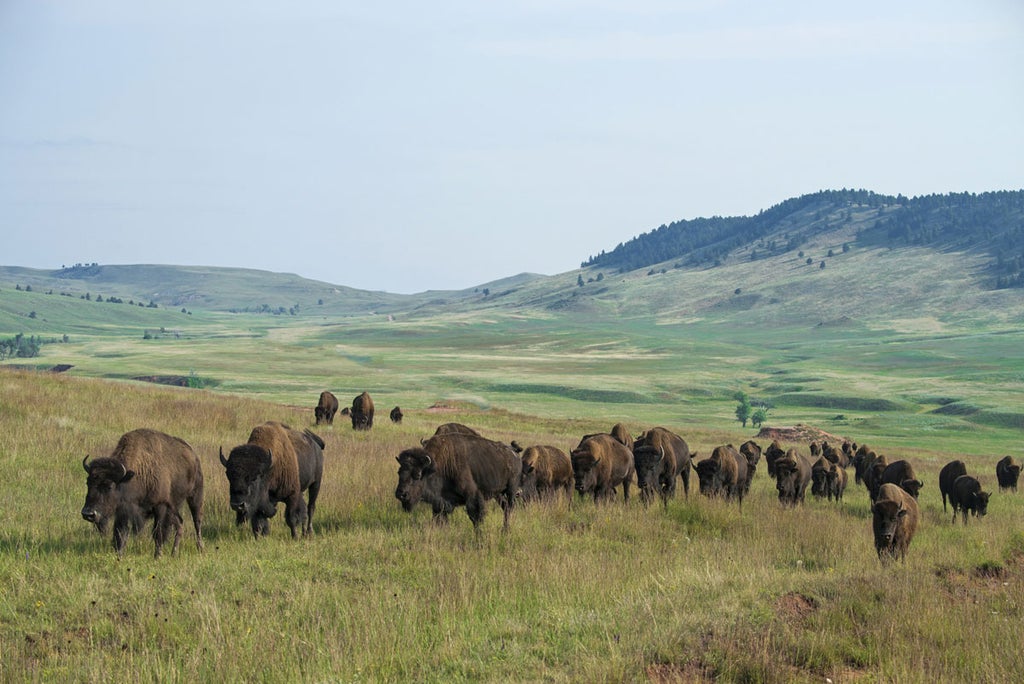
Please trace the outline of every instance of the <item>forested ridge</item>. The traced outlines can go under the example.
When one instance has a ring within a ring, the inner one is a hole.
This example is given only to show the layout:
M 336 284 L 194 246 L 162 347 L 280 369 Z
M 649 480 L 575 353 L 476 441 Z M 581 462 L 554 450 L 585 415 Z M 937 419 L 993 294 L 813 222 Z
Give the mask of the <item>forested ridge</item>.
M 623 272 L 673 261 L 676 268 L 714 267 L 742 252 L 743 258 L 758 259 L 797 250 L 814 236 L 836 231 L 854 232 L 854 246 L 897 248 L 911 246 L 986 253 L 991 258 L 988 274 L 991 288 L 1024 287 L 1024 191 L 1007 191 L 919 196 L 912 198 L 883 195 L 865 190 L 825 190 L 784 201 L 751 217 L 716 217 L 677 221 L 654 229 L 580 264 L 584 267 L 612 268 Z

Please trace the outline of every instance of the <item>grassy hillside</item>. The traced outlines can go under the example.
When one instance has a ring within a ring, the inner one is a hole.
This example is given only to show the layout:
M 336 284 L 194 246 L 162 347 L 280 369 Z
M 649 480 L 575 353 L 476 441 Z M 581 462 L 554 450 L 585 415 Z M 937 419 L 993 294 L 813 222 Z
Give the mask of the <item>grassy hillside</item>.
M 0 474 L 8 492 L 0 516 L 0 672 L 2 681 L 321 681 L 673 681 L 854 682 L 1013 681 L 1024 666 L 1018 631 L 1024 604 L 1024 501 L 1019 494 L 994 494 L 988 517 L 952 526 L 935 487 L 937 468 L 950 454 L 873 442 L 884 454 L 912 457 L 925 484 L 921 499 L 923 520 L 905 565 L 882 567 L 873 551 L 866 493 L 852 484 L 843 505 L 811 500 L 797 510 L 782 510 L 762 470 L 742 508 L 695 494 L 644 509 L 634 497 L 629 503 L 550 502 L 516 510 L 508 535 L 493 502 L 478 533 L 459 509 L 447 527 L 434 527 L 427 509 L 404 514 L 394 498 L 397 453 L 452 419 L 470 424 L 494 438 L 569 447 L 584 433 L 609 429 L 608 421 L 535 418 L 500 410 L 408 411 L 401 427 L 382 420 L 370 433 L 356 433 L 342 424 L 318 429 L 326 441 L 326 472 L 311 539 L 291 541 L 278 515 L 268 538 L 254 541 L 245 529 L 235 529 L 217 451 L 243 442 L 251 426 L 270 418 L 308 426 L 311 411 L 216 392 L 129 385 L 102 380 L 10 371 L 0 373 Z M 134 537 L 120 562 L 105 539 L 79 517 L 85 491 L 81 457 L 107 455 L 123 432 L 144 425 L 186 438 L 199 454 L 206 477 L 205 552 L 197 552 L 188 519 L 180 556 L 152 559 L 152 541 Z M 676 420 L 668 423 L 701 452 L 745 434 Z M 965 459 L 991 488 L 995 455 Z

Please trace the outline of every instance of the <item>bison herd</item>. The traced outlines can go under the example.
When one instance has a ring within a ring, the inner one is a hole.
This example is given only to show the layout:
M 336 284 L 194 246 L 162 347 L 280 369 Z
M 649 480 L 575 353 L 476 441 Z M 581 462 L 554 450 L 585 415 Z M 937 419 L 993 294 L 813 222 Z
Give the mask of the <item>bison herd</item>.
M 487 500 L 496 500 L 502 509 L 504 530 L 517 503 L 559 497 L 572 501 L 572 491 L 601 503 L 613 499 L 620 488 L 627 503 L 634 480 L 645 507 L 658 497 L 666 508 L 681 479 L 685 498 L 689 497 L 691 469 L 696 471 L 700 494 L 742 504 L 763 455 L 782 507 L 802 505 L 808 487 L 814 497 L 842 503 L 849 467 L 870 496 L 875 548 L 882 562 L 904 557 L 921 520 L 917 500 L 923 485 L 909 460 L 890 461 L 864 445 L 845 442 L 837 448 L 827 441 L 810 444 L 809 453 L 773 442 L 763 448 L 754 441 L 715 447 L 707 458 L 699 459 L 682 437 L 663 427 L 650 428 L 634 439 L 620 423 L 609 432 L 585 435 L 569 453 L 550 445 L 521 446 L 487 439 L 465 424 L 441 424 L 430 438 L 397 454 L 398 480 L 395 495 L 404 510 L 411 511 L 421 501 L 431 505 L 435 521 L 444 523 L 455 507 L 464 507 L 475 528 L 483 521 Z M 176 554 L 183 532 L 182 503 L 188 503 L 199 550 L 203 548 L 202 529 L 204 478 L 198 456 L 184 440 L 154 430 L 138 428 L 123 435 L 109 457 L 83 460 L 88 489 L 81 516 L 103 533 L 113 522 L 113 547 L 122 556 L 128 536 L 152 521 L 156 557 L 169 539 Z M 280 422 L 270 421 L 253 427 L 246 442 L 218 455 L 229 485 L 229 503 L 239 526 L 248 523 L 255 538 L 268 534 L 278 503 L 284 503 L 284 518 L 293 538 L 313 534 L 313 518 L 324 470 L 324 441 L 310 429 L 298 430 Z M 949 501 L 955 519 L 986 515 L 990 496 L 961 460 L 954 460 L 940 469 L 939 486 L 944 512 Z M 347 410 L 355 430 L 370 430 L 373 423 L 373 401 L 364 391 Z M 1016 491 L 1021 466 L 1008 455 L 995 466 L 1000 491 Z M 331 424 L 340 404 L 334 395 L 325 390 L 314 410 L 316 424 Z M 403 417 L 397 405 L 389 416 L 397 424 Z

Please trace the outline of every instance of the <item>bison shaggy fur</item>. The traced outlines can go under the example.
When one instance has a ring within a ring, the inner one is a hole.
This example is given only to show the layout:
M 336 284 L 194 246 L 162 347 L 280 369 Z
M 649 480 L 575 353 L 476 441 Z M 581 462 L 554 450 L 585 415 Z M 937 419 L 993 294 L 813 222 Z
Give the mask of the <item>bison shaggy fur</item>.
M 779 501 L 785 506 L 795 506 L 804 501 L 806 490 L 811 481 L 812 467 L 808 458 L 794 449 L 789 449 L 784 457 L 775 460 L 776 484 Z
M 710 456 L 698 462 L 695 467 L 698 475 L 700 492 L 706 496 L 713 497 L 721 496 L 727 499 L 737 499 L 741 507 L 745 492 L 747 460 L 731 445 L 717 446 Z
M 169 533 L 174 530 L 173 553 L 177 553 L 182 531 L 181 504 L 187 502 L 195 529 L 197 546 L 202 549 L 202 520 L 204 480 L 199 459 L 189 444 L 179 438 L 152 429 L 137 429 L 122 435 L 110 456 L 89 461 L 87 455 L 82 464 L 87 473 L 87 495 L 80 515 L 103 532 L 113 519 L 113 545 L 119 557 L 123 555 L 129 532 L 140 530 L 147 519 L 152 519 L 155 556 L 159 556 Z
M 883 483 L 879 489 L 879 493 L 872 505 L 872 523 L 875 546 L 878 556 L 884 564 L 898 557 L 905 562 L 906 553 L 918 526 L 920 516 L 917 501 L 900 487 L 892 483 Z
M 369 430 L 373 427 L 374 409 L 374 403 L 370 395 L 364 391 L 353 399 L 350 411 L 350 417 L 353 430 Z
M 550 497 L 562 490 L 571 499 L 574 477 L 571 460 L 564 451 L 554 446 L 546 445 L 528 446 L 521 454 L 522 468 L 521 490 L 524 500 L 534 500 Z M 513 448 L 519 446 L 513 443 Z

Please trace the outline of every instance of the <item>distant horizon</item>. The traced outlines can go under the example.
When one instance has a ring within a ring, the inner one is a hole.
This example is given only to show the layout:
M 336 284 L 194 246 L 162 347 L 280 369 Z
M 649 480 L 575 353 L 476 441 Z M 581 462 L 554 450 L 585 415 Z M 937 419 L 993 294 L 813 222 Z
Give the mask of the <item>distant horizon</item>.
M 400 293 L 465 289 L 508 272 L 563 273 L 592 255 L 668 222 L 715 216 L 744 216 L 821 188 L 865 188 L 880 194 L 913 196 L 1019 188 L 1024 182 L 1024 4 L 1008 0 L 838 4 L 789 0 L 768 4 L 642 0 L 579 3 L 575 0 L 474 5 L 451 1 L 373 5 L 314 0 L 292 4 L 186 1 L 172 5 L 103 0 L 83 4 L 44 0 L 7 0 L 0 10 L 0 213 L 5 229 L 4 260 L 36 267 L 71 262 L 209 264 L 286 273 L 360 289 Z

